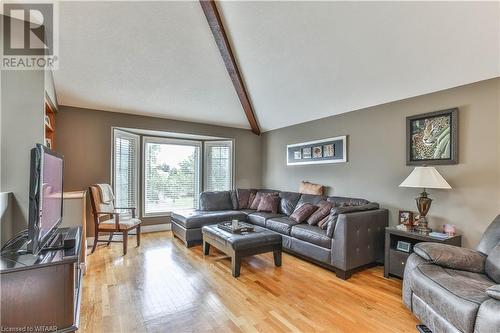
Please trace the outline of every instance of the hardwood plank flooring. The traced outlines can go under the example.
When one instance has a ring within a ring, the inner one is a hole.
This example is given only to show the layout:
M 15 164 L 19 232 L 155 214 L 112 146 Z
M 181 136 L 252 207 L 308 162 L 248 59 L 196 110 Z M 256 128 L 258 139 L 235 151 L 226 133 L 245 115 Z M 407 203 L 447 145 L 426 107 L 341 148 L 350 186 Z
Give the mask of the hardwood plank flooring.
M 274 267 L 272 253 L 242 259 L 241 275 L 238 279 L 231 276 L 230 259 L 212 248 L 209 256 L 204 257 L 200 246 L 187 249 L 171 232 L 143 233 L 140 248 L 135 248 L 135 240 L 131 239 L 127 255 L 123 257 L 121 243 L 98 247 L 95 253 L 88 257 L 88 270 L 85 276 L 81 309 L 80 332 L 415 332 L 416 319 L 401 303 L 401 281 L 396 279 L 384 279 L 382 267 L 376 267 L 354 274 L 352 278 L 346 281 L 339 279 L 331 272 L 288 254 L 283 254 L 282 267 Z

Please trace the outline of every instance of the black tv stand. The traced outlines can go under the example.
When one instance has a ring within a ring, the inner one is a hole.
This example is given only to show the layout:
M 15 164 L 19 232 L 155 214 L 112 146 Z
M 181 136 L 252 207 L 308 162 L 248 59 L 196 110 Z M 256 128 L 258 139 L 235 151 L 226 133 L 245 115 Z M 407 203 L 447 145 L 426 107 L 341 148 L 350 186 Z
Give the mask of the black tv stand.
M 1 326 L 1 331 L 8 331 L 20 327 L 35 332 L 43 327 L 50 328 L 59 333 L 72 332 L 78 330 L 80 301 L 82 286 L 82 272 L 80 268 L 82 248 L 81 237 L 77 237 L 73 247 L 64 249 L 51 249 L 43 250 L 37 255 L 19 252 L 20 248 L 27 242 L 23 240 L 16 242 L 3 251 L 0 257 L 0 276 L 2 283 L 2 289 L 0 306 Z M 55 232 L 63 235 L 55 236 L 59 239 L 69 232 L 70 228 L 60 228 Z M 81 235 L 80 226 L 77 234 Z
M 63 249 L 64 238 L 65 234 L 56 231 L 52 236 L 47 242 L 42 249 L 42 251 Z

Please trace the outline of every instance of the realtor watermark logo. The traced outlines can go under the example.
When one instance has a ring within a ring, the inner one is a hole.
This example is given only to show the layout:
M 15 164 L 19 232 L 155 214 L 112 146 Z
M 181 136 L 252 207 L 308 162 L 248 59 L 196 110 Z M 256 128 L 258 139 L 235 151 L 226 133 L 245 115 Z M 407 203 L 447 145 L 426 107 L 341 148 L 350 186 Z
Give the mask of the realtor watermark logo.
M 2 69 L 19 70 L 40 70 L 57 69 L 58 59 L 58 26 L 56 8 L 56 3 L 46 2 L 18 2 L 14 3 L 3 3 L 3 28 L 2 34 L 3 40 Z

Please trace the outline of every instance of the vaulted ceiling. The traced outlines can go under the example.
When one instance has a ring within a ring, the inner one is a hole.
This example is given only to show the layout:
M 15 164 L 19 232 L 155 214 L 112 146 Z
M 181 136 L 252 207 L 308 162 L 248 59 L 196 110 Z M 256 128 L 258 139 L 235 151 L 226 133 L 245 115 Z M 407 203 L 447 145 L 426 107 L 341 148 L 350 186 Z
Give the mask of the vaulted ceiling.
M 500 76 L 500 4 L 495 2 L 262 2 L 227 1 L 217 4 L 261 129 L 265 131 L 320 118 Z M 59 104 L 111 111 L 147 115 L 244 128 L 249 126 L 199 3 L 195 2 L 60 2 L 60 64 L 54 75 Z

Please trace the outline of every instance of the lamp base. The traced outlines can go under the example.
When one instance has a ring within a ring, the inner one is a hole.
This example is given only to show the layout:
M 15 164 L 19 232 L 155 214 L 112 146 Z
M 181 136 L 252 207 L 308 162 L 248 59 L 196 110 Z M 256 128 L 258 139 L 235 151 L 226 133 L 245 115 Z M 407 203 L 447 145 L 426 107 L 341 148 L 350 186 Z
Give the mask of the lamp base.
M 428 223 L 426 217 L 421 217 L 418 222 L 417 228 L 416 226 L 414 230 L 414 231 L 424 234 L 428 234 L 433 231 L 432 230 L 432 229 L 428 227 Z

